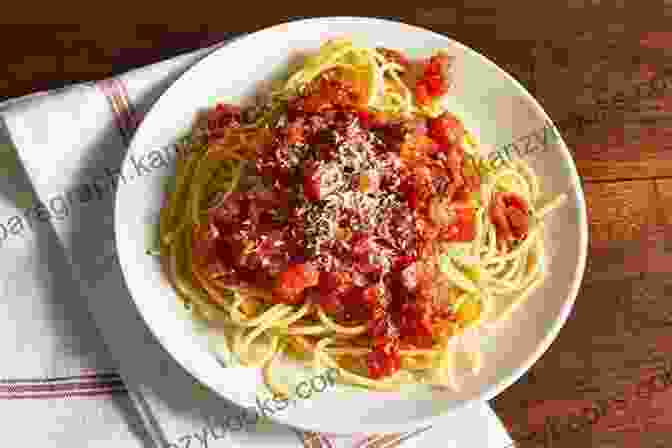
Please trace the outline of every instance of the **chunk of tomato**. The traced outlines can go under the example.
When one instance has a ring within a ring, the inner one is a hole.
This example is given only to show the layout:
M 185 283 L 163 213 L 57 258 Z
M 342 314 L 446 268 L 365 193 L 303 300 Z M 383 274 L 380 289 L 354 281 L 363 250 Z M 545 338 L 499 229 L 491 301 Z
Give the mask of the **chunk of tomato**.
M 502 195 L 505 203 L 508 207 L 513 207 L 518 209 L 526 215 L 529 213 L 529 208 L 527 204 L 523 198 L 518 195 L 514 193 L 506 193 Z
M 525 239 L 529 230 L 529 207 L 523 198 L 516 194 L 511 192 L 497 193 L 496 196 L 495 206 L 499 205 L 501 211 L 507 219 L 510 231 L 515 239 Z
M 401 308 L 399 330 L 400 328 L 401 341 L 422 348 L 430 348 L 433 344 L 433 338 L 431 317 L 432 311 L 432 307 L 428 303 L 420 302 L 404 303 Z
M 321 272 L 319 278 L 319 296 L 318 301 L 324 310 L 329 314 L 335 315 L 344 312 L 344 307 L 343 300 L 352 284 L 352 279 L 350 274 L 346 272 Z
M 276 285 L 273 291 L 274 295 L 284 303 L 296 304 L 302 300 L 302 294 L 305 289 L 318 285 L 319 279 L 319 272 L 313 268 L 310 264 L 304 263 L 291 266 L 278 276 Z
M 398 350 L 398 344 L 388 344 L 390 345 L 379 346 L 367 355 L 367 364 L 369 376 L 374 379 L 382 378 L 391 375 L 400 369 L 401 362 Z
M 457 143 L 464 132 L 464 129 L 462 124 L 457 117 L 447 112 L 436 118 L 430 119 L 429 124 L 429 136 L 445 147 L 448 147 Z
M 322 272 L 319 278 L 319 282 L 320 292 L 325 295 L 333 291 L 338 290 L 343 290 L 348 288 L 352 283 L 352 279 L 350 274 L 346 272 Z
M 417 189 L 416 180 L 414 176 L 409 176 L 401 182 L 399 187 L 399 191 L 403 194 L 406 200 L 409 207 L 414 211 L 417 207 Z
M 310 201 L 316 201 L 320 199 L 321 193 L 320 189 L 321 185 L 320 180 L 320 174 L 318 165 L 314 164 L 306 163 L 306 166 L 304 167 L 303 184 L 303 190 L 305 198 Z
M 369 129 L 371 126 L 371 115 L 369 111 L 367 110 L 360 110 L 357 114 L 359 122 L 360 127 L 364 129 Z
M 456 221 L 442 236 L 447 239 L 453 241 L 465 242 L 472 241 L 475 237 L 475 210 L 470 207 L 456 207 L 454 208 L 456 215 Z
M 441 74 L 443 66 L 449 63 L 449 59 L 447 55 L 443 54 L 437 54 L 430 57 L 424 71 L 425 76 L 429 76 Z
M 428 85 L 423 80 L 419 80 L 416 84 L 415 89 L 416 102 L 421 105 L 426 105 L 430 103 L 431 99 L 429 92 Z

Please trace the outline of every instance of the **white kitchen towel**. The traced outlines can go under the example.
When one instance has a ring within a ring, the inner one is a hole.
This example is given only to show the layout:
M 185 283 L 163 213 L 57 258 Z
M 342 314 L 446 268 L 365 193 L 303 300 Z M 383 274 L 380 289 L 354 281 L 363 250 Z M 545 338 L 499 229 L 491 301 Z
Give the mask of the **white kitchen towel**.
M 0 421 L 0 447 L 38 447 L 60 446 L 76 448 L 93 446 L 102 448 L 133 447 L 143 446 L 144 429 L 138 418 L 115 363 L 109 355 L 91 319 L 85 299 L 73 277 L 64 252 L 56 235 L 46 222 L 33 219 L 34 192 L 18 161 L 4 128 L 0 126 L 0 300 Z M 65 218 L 63 211 L 57 209 L 56 220 Z M 0 111 L 10 104 L 2 103 Z
M 22 341 L 6 347 L 5 360 L 20 356 L 46 334 L 65 332 L 52 330 L 56 325 L 70 328 L 69 340 L 40 350 L 50 364 L 57 367 L 73 344 L 77 346 L 77 361 L 82 369 L 94 369 L 97 387 L 124 388 L 112 372 L 117 369 L 152 441 L 159 447 L 335 447 L 449 446 L 507 448 L 512 442 L 505 429 L 487 403 L 478 403 L 433 425 L 410 434 L 337 436 L 307 433 L 281 425 L 255 421 L 240 424 L 241 409 L 209 392 L 180 367 L 151 336 L 133 305 L 123 279 L 115 251 L 113 227 L 113 201 L 116 188 L 133 188 L 133 182 L 142 182 L 142 172 L 135 172 L 132 181 L 119 179 L 120 169 L 135 169 L 121 164 L 134 130 L 157 98 L 181 73 L 218 46 L 215 46 L 130 72 L 108 80 L 82 84 L 9 102 L 0 109 L 9 139 L 21 162 L 14 170 L 25 174 L 28 182 L 13 193 L 22 199 L 11 201 L 7 218 L 0 221 L 0 233 L 3 267 L 12 272 L 5 275 L 5 287 L 11 283 L 7 303 L 11 324 L 0 326 L 21 335 Z M 43 313 L 37 325 L 25 306 L 16 313 L 12 301 L 27 299 L 76 310 L 63 315 Z M 16 412 L 25 412 L 25 420 L 36 424 L 32 409 L 49 407 L 55 414 L 82 411 L 73 407 L 73 400 L 57 402 L 55 398 L 25 409 L 15 406 Z M 88 426 L 81 433 L 98 435 L 96 440 L 117 438 L 116 427 L 108 426 L 104 419 L 90 419 L 88 415 L 78 418 Z M 0 366 L 0 378 L 14 378 L 23 373 L 3 362 Z M 138 446 L 140 435 L 118 437 L 114 446 Z M 109 351 L 110 357 L 89 320 L 89 311 L 94 319 Z M 9 414 L 18 400 L 6 401 L 1 409 Z M 124 418 L 132 431 L 135 427 L 131 415 Z M 55 368 L 39 376 L 53 379 Z M 92 446 L 83 440 L 67 446 Z M 77 381 L 86 383 L 86 375 L 79 373 Z M 48 413 L 38 415 L 49 426 Z M 24 321 L 30 330 L 20 333 Z M 106 386 L 105 374 L 114 379 Z M 28 396 L 21 403 L 31 402 Z

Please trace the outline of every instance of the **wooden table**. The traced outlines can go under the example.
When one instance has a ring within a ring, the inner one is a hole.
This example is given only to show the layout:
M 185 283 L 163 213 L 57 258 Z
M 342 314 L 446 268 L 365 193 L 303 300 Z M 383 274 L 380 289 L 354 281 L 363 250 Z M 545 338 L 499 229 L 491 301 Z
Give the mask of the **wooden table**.
M 575 158 L 585 188 L 590 224 L 589 264 L 575 308 L 555 343 L 521 380 L 492 401 L 495 408 L 522 447 L 553 446 L 647 448 L 672 446 L 672 269 L 672 1 L 570 1 L 565 5 L 552 5 L 548 2 L 508 2 L 499 7 L 495 1 L 471 1 L 468 6 L 430 6 L 414 9 L 410 6 L 385 5 L 387 16 L 442 32 L 480 51 L 522 81 L 557 123 L 574 113 L 593 123 L 563 134 Z M 153 5 L 135 6 L 129 18 L 121 8 L 78 14 L 48 5 L 39 10 L 14 11 L 0 18 L 11 25 L 0 26 L 3 44 L 0 83 L 0 97 L 10 97 L 85 80 L 97 79 L 212 43 L 237 32 L 253 31 L 287 19 L 311 15 L 380 15 L 380 5 L 340 2 L 336 5 L 270 5 L 239 12 L 230 10 L 227 1 L 195 11 L 170 12 Z M 59 20 L 85 25 L 15 25 L 19 23 L 41 23 Z M 171 25 L 138 25 L 147 22 Z

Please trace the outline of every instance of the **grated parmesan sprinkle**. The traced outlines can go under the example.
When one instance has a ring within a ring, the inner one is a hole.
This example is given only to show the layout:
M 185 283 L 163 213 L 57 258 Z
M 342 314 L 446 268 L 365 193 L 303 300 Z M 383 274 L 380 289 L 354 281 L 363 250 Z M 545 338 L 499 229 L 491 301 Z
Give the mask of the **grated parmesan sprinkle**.
M 322 247 L 327 246 L 337 238 L 338 223 L 347 217 L 352 231 L 371 231 L 381 226 L 393 211 L 404 205 L 397 193 L 391 193 L 378 189 L 373 192 L 362 191 L 357 187 L 360 176 L 381 176 L 390 169 L 390 162 L 370 156 L 374 145 L 378 140 L 374 134 L 360 128 L 356 119 L 352 121 L 343 132 L 332 131 L 336 149 L 333 160 L 319 162 L 320 182 L 320 201 L 311 202 L 303 201 L 300 214 L 303 218 L 306 247 L 316 255 L 320 254 Z M 377 260 L 384 265 L 388 264 L 387 260 Z

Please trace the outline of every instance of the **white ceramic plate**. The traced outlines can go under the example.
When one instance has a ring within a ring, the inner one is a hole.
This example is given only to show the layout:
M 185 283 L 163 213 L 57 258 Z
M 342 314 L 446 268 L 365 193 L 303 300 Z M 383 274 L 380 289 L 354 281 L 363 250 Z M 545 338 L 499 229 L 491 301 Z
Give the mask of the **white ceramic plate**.
M 482 55 L 444 36 L 413 26 L 379 19 L 338 17 L 304 20 L 272 27 L 238 39 L 218 50 L 197 64 L 172 85 L 155 104 L 139 128 L 128 153 L 126 163 L 132 163 L 131 157 L 153 159 L 156 165 L 151 174 L 118 191 L 116 206 L 116 233 L 119 256 L 127 283 L 138 308 L 152 332 L 177 361 L 196 378 L 219 394 L 245 407 L 256 407 L 255 399 L 263 390 L 261 377 L 257 371 L 240 368 L 223 368 L 215 355 L 218 334 L 189 318 L 164 276 L 158 259 L 145 254 L 153 236 L 147 230 L 156 224 L 164 196 L 164 184 L 174 169 L 161 167 L 154 150 L 170 155 L 171 144 L 189 129 L 198 110 L 214 105 L 217 100 L 235 103 L 254 93 L 260 84 L 285 72 L 289 60 L 298 54 L 315 50 L 328 38 L 347 36 L 367 45 L 401 49 L 412 57 L 429 56 L 435 49 L 446 48 L 455 56 L 455 80 L 448 106 L 489 150 L 514 141 L 542 128 L 550 119 L 532 96 L 514 79 Z M 459 392 L 410 386 L 399 393 L 371 392 L 346 388 L 331 388 L 274 413 L 273 419 L 304 429 L 333 433 L 397 432 L 428 424 L 435 418 L 455 411 L 470 401 L 491 399 L 522 376 L 550 345 L 570 313 L 584 272 L 588 237 L 585 202 L 574 162 L 560 137 L 545 150 L 524 155 L 540 176 L 543 189 L 550 196 L 566 192 L 569 199 L 564 207 L 554 212 L 546 228 L 548 276 L 542 286 L 506 322 L 476 340 L 484 354 L 484 367 L 477 375 L 466 373 L 459 376 L 463 386 Z

